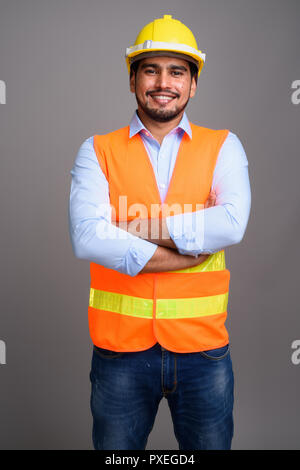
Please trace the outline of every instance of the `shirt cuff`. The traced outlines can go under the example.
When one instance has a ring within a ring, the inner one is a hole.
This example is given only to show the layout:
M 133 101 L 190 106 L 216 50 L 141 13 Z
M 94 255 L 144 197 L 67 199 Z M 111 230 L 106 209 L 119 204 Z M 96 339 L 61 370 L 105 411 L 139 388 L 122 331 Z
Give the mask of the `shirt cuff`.
M 128 250 L 124 259 L 124 263 L 123 272 L 125 272 L 129 275 L 133 277 L 137 275 L 143 268 L 152 257 L 158 246 L 155 244 L 141 238 L 135 237 L 130 246 Z
M 179 253 L 184 255 L 197 256 L 203 252 L 204 230 L 204 211 L 201 210 L 197 212 L 184 213 L 173 216 L 166 217 L 166 223 L 170 236 L 174 242 Z

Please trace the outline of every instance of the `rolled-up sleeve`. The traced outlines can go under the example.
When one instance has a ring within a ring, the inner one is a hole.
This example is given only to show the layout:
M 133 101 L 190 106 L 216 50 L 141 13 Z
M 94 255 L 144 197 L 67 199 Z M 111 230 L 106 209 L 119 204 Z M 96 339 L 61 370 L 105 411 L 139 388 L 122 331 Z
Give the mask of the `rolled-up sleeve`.
M 248 161 L 243 147 L 238 137 L 230 132 L 220 150 L 214 172 L 211 190 L 216 190 L 216 206 L 190 213 L 185 213 L 167 217 L 166 222 L 170 235 L 177 247 L 179 253 L 195 256 L 202 254 L 211 254 L 231 245 L 239 243 L 242 239 L 245 233 L 250 213 L 251 203 L 251 194 L 248 167 Z
M 137 275 L 151 258 L 156 250 L 158 245 L 132 235 L 111 223 L 111 209 L 109 195 L 109 185 L 101 169 L 94 150 L 92 136 L 83 142 L 76 157 L 71 173 L 72 177 L 69 204 L 69 230 L 72 246 L 75 256 L 131 276 Z

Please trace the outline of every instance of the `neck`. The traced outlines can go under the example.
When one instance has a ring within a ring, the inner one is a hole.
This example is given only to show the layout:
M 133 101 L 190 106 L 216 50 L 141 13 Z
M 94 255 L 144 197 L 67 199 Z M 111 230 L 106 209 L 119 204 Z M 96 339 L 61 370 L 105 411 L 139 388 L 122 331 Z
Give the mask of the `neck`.
M 144 125 L 151 133 L 156 140 L 161 144 L 165 136 L 173 129 L 177 127 L 181 120 L 184 112 L 183 110 L 177 117 L 167 122 L 159 122 L 152 119 L 144 113 L 142 109 L 138 108 L 138 115 L 141 121 Z

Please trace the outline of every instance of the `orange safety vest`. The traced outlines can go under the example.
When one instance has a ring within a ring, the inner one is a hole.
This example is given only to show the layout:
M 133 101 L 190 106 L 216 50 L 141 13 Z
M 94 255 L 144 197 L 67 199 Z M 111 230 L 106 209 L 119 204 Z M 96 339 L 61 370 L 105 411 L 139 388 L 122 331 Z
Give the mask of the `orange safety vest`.
M 96 346 L 114 351 L 125 352 L 146 350 L 158 342 L 167 349 L 179 353 L 197 352 L 222 347 L 228 343 L 228 334 L 224 323 L 227 316 L 227 309 L 230 273 L 226 268 L 224 249 L 209 256 L 207 260 L 195 267 L 175 271 L 146 273 L 130 276 L 94 263 L 90 264 L 91 281 L 89 307 L 89 324 L 91 339 Z M 109 182 L 110 204 L 116 209 L 116 221 L 120 220 L 119 196 L 127 195 L 127 210 L 134 203 L 144 204 L 151 215 L 151 204 L 156 204 L 161 208 L 161 200 L 152 166 L 140 135 L 129 138 L 129 126 L 105 135 L 94 135 L 94 148 L 101 168 Z M 210 192 L 214 170 L 219 151 L 228 134 L 229 130 L 213 130 L 191 124 L 192 140 L 185 132 L 182 138 L 166 198 L 164 204 L 177 208 L 174 213 L 183 213 L 184 204 L 192 205 L 188 212 L 194 212 L 198 204 L 204 204 Z M 128 222 L 135 217 L 126 214 Z

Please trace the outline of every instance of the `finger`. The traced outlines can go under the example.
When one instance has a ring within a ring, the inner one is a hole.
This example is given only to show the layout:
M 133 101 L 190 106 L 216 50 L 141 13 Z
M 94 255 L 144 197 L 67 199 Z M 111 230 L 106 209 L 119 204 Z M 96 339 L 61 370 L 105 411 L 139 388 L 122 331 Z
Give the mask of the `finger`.
M 210 204 L 213 199 L 213 194 L 210 192 L 206 200 L 206 204 Z
M 216 201 L 216 192 L 213 190 L 212 190 L 209 195 L 206 202 L 205 203 L 205 208 L 211 207 L 215 205 Z

